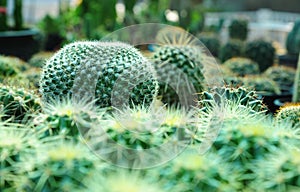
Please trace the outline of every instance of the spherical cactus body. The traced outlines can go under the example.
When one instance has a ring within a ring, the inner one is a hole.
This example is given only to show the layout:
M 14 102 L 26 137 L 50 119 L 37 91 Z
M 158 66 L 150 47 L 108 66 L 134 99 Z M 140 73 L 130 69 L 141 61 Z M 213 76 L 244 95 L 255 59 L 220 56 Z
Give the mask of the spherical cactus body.
M 235 57 L 242 56 L 243 50 L 243 43 L 239 40 L 231 40 L 229 41 L 221 47 L 219 54 L 219 59 L 222 61 L 220 62 L 224 62 L 229 59 Z
M 298 125 L 299 127 L 300 119 L 300 104 L 298 103 L 294 104 L 290 103 L 292 104 L 287 104 L 281 107 L 276 115 L 276 119 L 280 121 L 281 120 L 286 120 L 290 121 L 293 125 Z
M 272 44 L 263 40 L 255 40 L 246 44 L 245 51 L 245 56 L 251 59 L 259 64 L 260 71 L 262 72 L 266 70 L 268 68 L 273 65 L 275 54 L 275 49 L 272 45 Z
M 97 105 L 104 107 L 111 106 L 113 99 L 119 100 L 123 98 L 128 99 L 124 102 L 131 102 L 139 104 L 147 104 L 151 103 L 157 92 L 157 83 L 152 66 L 141 54 L 138 50 L 127 44 L 119 42 L 76 42 L 66 46 L 56 53 L 53 57 L 49 59 L 44 67 L 40 82 L 40 90 L 44 99 L 63 97 L 70 95 L 78 97 L 89 97 L 94 95 L 98 100 Z
M 294 23 L 294 26 L 292 30 L 288 35 L 286 42 L 286 47 L 289 54 L 295 54 L 295 55 L 299 54 L 300 50 L 300 20 L 299 20 Z
M 238 76 L 252 75 L 260 73 L 259 72 L 259 67 L 257 63 L 249 59 L 245 58 L 244 58 L 238 57 L 240 58 L 234 58 L 227 60 L 224 64 L 224 66 L 228 68 L 231 72 Z
M 41 52 L 39 53 L 38 53 L 32 56 L 28 62 L 30 66 L 34 67 L 38 67 L 39 68 L 43 67 L 44 64 L 45 66 L 46 61 L 52 57 L 54 53 L 52 52 Z
M 232 21 L 229 27 L 229 34 L 231 38 L 236 39 L 245 40 L 247 39 L 248 31 L 248 24 L 247 20 L 236 19 Z

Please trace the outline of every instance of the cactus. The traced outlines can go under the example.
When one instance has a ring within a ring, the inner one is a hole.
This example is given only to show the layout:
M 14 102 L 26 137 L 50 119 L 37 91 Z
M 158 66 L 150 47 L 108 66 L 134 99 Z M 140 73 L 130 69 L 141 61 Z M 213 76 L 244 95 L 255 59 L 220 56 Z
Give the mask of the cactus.
M 29 65 L 33 67 L 37 67 L 40 68 L 44 66 L 47 60 L 51 58 L 54 54 L 53 52 L 41 52 L 39 53 L 38 53 L 32 56 L 28 62 Z
M 274 81 L 279 85 L 281 90 L 289 90 L 293 85 L 295 77 L 296 71 L 295 69 L 291 67 L 281 66 L 271 66 L 273 67 L 269 67 L 264 73 L 264 75 L 268 78 L 272 79 Z
M 92 176 L 97 167 L 97 160 L 93 154 L 88 150 L 87 146 L 81 143 L 74 143 L 69 141 L 59 140 L 54 142 L 56 143 L 49 142 L 39 147 L 36 151 L 36 155 L 29 158 L 26 161 L 20 162 L 18 166 L 22 167 L 22 175 L 27 178 L 27 182 L 20 186 L 19 191 L 68 191 L 81 190 L 85 187 L 83 183 L 84 179 L 91 179 Z
M 241 183 L 238 179 L 241 175 L 240 171 L 235 168 L 232 164 L 226 162 L 218 155 L 212 152 L 200 155 L 190 150 L 185 152 L 164 167 L 154 173 L 152 177 L 160 179 L 155 182 L 161 183 L 163 188 L 166 191 L 187 192 L 190 191 L 217 191 L 221 189 L 225 191 L 238 191 L 242 187 Z
M 14 15 L 15 27 L 13 27 L 17 30 L 21 30 L 23 27 L 23 15 L 22 6 L 23 8 L 22 3 L 23 0 L 14 0 Z
M 0 133 L 1 137 L 0 144 L 0 168 L 1 172 L 0 183 L 0 189 L 6 191 L 16 191 L 15 183 L 19 182 L 20 177 L 19 170 L 16 166 L 17 163 L 21 161 L 25 158 L 29 156 L 35 156 L 35 149 L 39 146 L 41 142 L 36 136 L 32 130 L 21 125 L 15 124 L 11 124 L 0 122 Z
M 276 119 L 279 121 L 286 120 L 291 122 L 294 126 L 297 125 L 299 126 L 300 120 L 300 103 L 289 103 L 291 104 L 286 104 L 279 109 L 276 115 Z
M 8 29 L 7 22 L 7 11 L 6 7 L 7 3 L 7 0 L 0 0 L 0 31 L 6 31 Z
M 243 106 L 253 110 L 253 112 L 262 112 L 266 110 L 266 106 L 263 104 L 262 100 L 258 99 L 258 96 L 255 91 L 247 90 L 247 89 L 243 87 L 239 87 L 235 88 L 236 87 L 232 87 L 222 86 L 224 87 L 216 88 L 214 89 L 209 92 L 207 91 L 202 92 L 201 96 L 200 105 L 201 106 L 206 108 L 208 107 L 212 107 L 211 102 L 220 101 L 223 99 L 233 102 L 236 102 Z
M 39 83 L 42 70 L 39 68 L 32 68 L 28 70 L 23 74 L 25 79 L 24 81 L 26 81 L 24 82 L 28 81 L 30 87 L 32 87 L 34 89 L 38 90 L 39 86 Z
M 264 72 L 265 70 L 273 65 L 275 56 L 275 49 L 272 44 L 266 41 L 262 40 L 254 40 L 256 41 L 249 42 L 246 44 L 245 51 L 245 56 L 251 59 L 259 64 L 259 68 L 261 72 Z
M 232 20 L 231 23 L 229 27 L 229 36 L 234 39 L 238 39 L 243 41 L 247 39 L 248 31 L 248 22 L 247 20 L 235 19 L 236 20 Z
M 158 75 L 159 79 L 160 86 L 159 93 L 162 97 L 163 102 L 170 104 L 178 104 L 179 102 L 182 104 L 180 96 L 190 93 L 190 95 L 200 92 L 205 88 L 203 81 L 204 81 L 204 76 L 202 72 L 204 65 L 205 60 L 207 57 L 191 36 L 181 29 L 173 29 L 173 31 L 168 28 L 162 30 L 158 33 L 157 38 L 158 42 L 161 46 L 156 49 L 153 57 L 154 65 Z M 196 98 L 189 98 L 190 102 Z
M 295 22 L 294 25 L 293 29 L 289 32 L 286 42 L 286 47 L 289 54 L 295 55 L 299 54 L 300 50 L 300 20 L 299 20 Z
M 212 34 L 200 34 L 199 39 L 206 47 L 210 52 L 213 56 L 217 57 L 219 52 L 220 46 L 221 44 L 219 39 L 216 35 Z
M 94 95 L 98 100 L 97 104 L 102 107 L 106 107 L 111 106 L 112 94 L 118 99 L 128 99 L 137 104 L 150 104 L 157 93 L 158 86 L 155 77 L 154 70 L 148 61 L 142 56 L 140 52 L 128 44 L 117 42 L 77 42 L 67 45 L 59 51 L 50 59 L 49 59 L 44 67 L 40 82 L 40 91 L 43 97 L 46 101 L 52 98 L 62 98 L 71 95 L 75 92 L 74 97 L 90 97 Z M 132 92 L 129 91 L 132 87 Z
M 298 148 L 290 146 L 286 146 L 275 151 L 263 158 L 253 165 L 253 170 L 256 174 L 255 175 L 256 179 L 252 184 L 253 191 L 300 191 L 300 172 L 299 168 L 300 164 L 300 152 Z
M 253 89 L 261 94 L 275 94 L 279 95 L 281 92 L 279 85 L 274 81 L 266 77 L 260 76 L 249 76 L 242 78 L 243 86 Z
M 242 56 L 243 52 L 243 42 L 242 42 L 239 40 L 229 40 L 226 44 L 221 47 L 219 54 L 219 60 L 220 58 L 221 62 L 225 62 L 227 60 L 231 58 L 236 57 Z
M 32 115 L 40 110 L 40 104 L 38 96 L 37 96 L 31 91 L 27 91 L 27 90 L 23 88 L 11 87 L 5 85 L 1 85 L 0 92 L 0 105 L 3 105 L 4 115 L 1 119 L 4 120 L 10 120 L 16 122 L 20 122 L 25 123 L 27 122 L 27 118 L 31 117 Z
M 294 102 L 300 102 L 300 52 L 299 55 L 297 67 L 296 73 L 294 81 L 293 97 L 292 100 Z
M 238 58 L 233 58 L 226 61 L 223 65 L 233 72 L 236 76 L 242 76 L 259 74 L 259 67 L 257 63 L 249 59 L 240 57 L 236 57 Z

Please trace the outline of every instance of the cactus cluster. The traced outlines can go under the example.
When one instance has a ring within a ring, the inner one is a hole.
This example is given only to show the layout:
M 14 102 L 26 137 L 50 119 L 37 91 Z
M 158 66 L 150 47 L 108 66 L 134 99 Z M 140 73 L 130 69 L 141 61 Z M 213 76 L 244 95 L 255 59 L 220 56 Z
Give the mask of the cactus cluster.
M 35 93 L 31 91 L 27 91 L 26 89 L 22 88 L 13 87 L 5 85 L 1 85 L 0 90 L 0 105 L 2 105 L 4 114 L 1 118 L 3 120 L 9 120 L 15 122 L 26 122 L 28 117 L 32 117 L 33 114 L 36 113 L 40 110 L 40 103 L 39 98 Z
M 237 57 L 235 58 L 233 58 L 226 61 L 223 65 L 229 69 L 234 75 L 238 76 L 242 76 L 259 74 L 259 67 L 257 63 L 247 58 Z
M 280 86 L 281 90 L 288 90 L 293 86 L 295 77 L 296 71 L 295 69 L 291 67 L 281 66 L 271 66 L 273 67 L 269 67 L 264 73 L 265 76 L 271 79 L 277 83 Z
M 150 104 L 157 93 L 157 83 L 155 75 L 151 65 L 141 54 L 137 49 L 127 44 L 119 42 L 77 42 L 65 46 L 52 57 L 49 59 L 44 67 L 40 82 L 40 90 L 44 99 L 55 98 L 62 98 L 73 94 L 78 97 L 90 97 L 94 95 L 98 100 L 98 105 L 104 107 L 111 106 L 112 94 L 117 101 L 124 99 L 128 99 L 124 103 L 132 102 L 136 104 Z
M 254 41 L 248 42 L 245 47 L 245 56 L 251 59 L 259 64 L 259 68 L 261 72 L 264 72 L 265 70 L 273 65 L 275 57 L 275 49 L 271 43 L 263 40 L 256 40 Z
M 289 54 L 295 55 L 299 54 L 300 50 L 300 20 L 299 20 L 295 22 L 294 25 L 293 29 L 290 31 L 286 40 L 286 47 Z
M 239 19 L 235 19 L 233 20 L 232 20 L 230 25 L 229 28 L 229 36 L 233 39 L 239 39 L 243 41 L 247 39 L 248 31 L 248 21 L 246 20 Z
M 243 55 L 243 42 L 239 40 L 230 40 L 222 46 L 221 47 L 219 53 L 219 58 L 222 63 L 229 59 L 234 57 L 238 57 Z

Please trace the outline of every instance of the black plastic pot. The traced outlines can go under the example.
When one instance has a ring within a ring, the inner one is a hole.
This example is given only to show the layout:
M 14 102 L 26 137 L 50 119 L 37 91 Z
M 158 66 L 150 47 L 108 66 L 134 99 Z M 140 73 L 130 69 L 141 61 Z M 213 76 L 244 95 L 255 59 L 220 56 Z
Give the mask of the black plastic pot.
M 287 55 L 282 55 L 278 56 L 278 61 L 280 65 L 282 65 L 290 67 L 297 68 L 298 55 L 293 55 L 285 54 Z
M 14 31 L 10 31 L 0 32 L 0 54 L 10 56 L 15 56 L 20 58 L 26 61 L 30 59 L 32 55 L 36 53 L 40 50 L 41 44 L 41 36 L 39 31 L 35 29 L 25 29 L 27 30 Z

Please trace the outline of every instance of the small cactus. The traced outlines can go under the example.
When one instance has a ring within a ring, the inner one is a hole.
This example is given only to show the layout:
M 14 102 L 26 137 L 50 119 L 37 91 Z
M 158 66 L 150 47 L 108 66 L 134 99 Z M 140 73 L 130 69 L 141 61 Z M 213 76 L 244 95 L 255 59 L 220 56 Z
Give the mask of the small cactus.
M 229 28 L 229 36 L 233 39 L 238 39 L 243 41 L 247 39 L 248 31 L 248 21 L 246 20 L 238 19 L 234 19 L 236 20 L 232 20 L 230 25 Z
M 75 97 L 94 96 L 98 99 L 97 104 L 102 107 L 107 107 L 112 105 L 112 93 L 117 100 L 128 99 L 125 103 L 132 102 L 136 104 L 147 104 L 151 103 L 157 93 L 158 86 L 155 78 L 154 70 L 148 61 L 142 56 L 140 52 L 133 47 L 127 44 L 118 42 L 90 42 L 77 42 L 67 45 L 51 57 L 44 66 L 40 82 L 40 91 L 45 101 L 54 98 L 62 98 L 74 94 Z
M 233 58 L 226 61 L 223 65 L 228 68 L 231 72 L 237 76 L 242 76 L 259 74 L 260 73 L 258 64 L 255 62 L 249 59 L 240 57 L 235 57 L 237 58 Z
M 290 103 L 285 105 L 280 108 L 276 115 L 276 119 L 280 121 L 282 120 L 286 120 L 290 121 L 294 125 L 300 126 L 300 103 Z
M 265 76 L 273 80 L 274 81 L 280 86 L 281 90 L 289 90 L 293 85 L 295 77 L 296 71 L 295 69 L 291 67 L 281 66 L 272 66 L 267 69 L 264 74 Z
M 275 49 L 272 44 L 266 41 L 262 40 L 257 40 L 249 42 L 248 42 L 245 47 L 245 56 L 251 59 L 259 64 L 259 68 L 261 72 L 263 72 L 268 68 L 273 65 L 275 57 Z
M 0 103 L 3 107 L 4 114 L 1 119 L 4 120 L 9 120 L 15 122 L 19 122 L 26 123 L 28 119 L 26 119 L 32 117 L 32 115 L 40 110 L 40 102 L 39 97 L 35 95 L 32 91 L 27 91 L 26 89 L 22 88 L 12 87 L 5 85 L 1 85 L 0 90 Z
M 243 86 L 247 87 L 248 88 L 253 89 L 259 93 L 262 94 L 280 94 L 281 92 L 279 85 L 274 81 L 266 77 L 260 76 L 247 76 L 243 78 L 242 77 Z
M 222 63 L 229 59 L 234 57 L 238 57 L 243 55 L 243 42 L 239 40 L 230 40 L 220 48 L 219 57 L 219 58 Z
M 33 67 L 41 68 L 45 65 L 47 60 L 51 58 L 54 54 L 53 52 L 42 52 L 38 53 L 32 56 L 28 62 L 29 65 Z
M 294 24 L 294 26 L 292 30 L 290 31 L 286 40 L 286 47 L 289 54 L 295 55 L 299 54 L 300 50 L 300 20 L 297 20 Z

